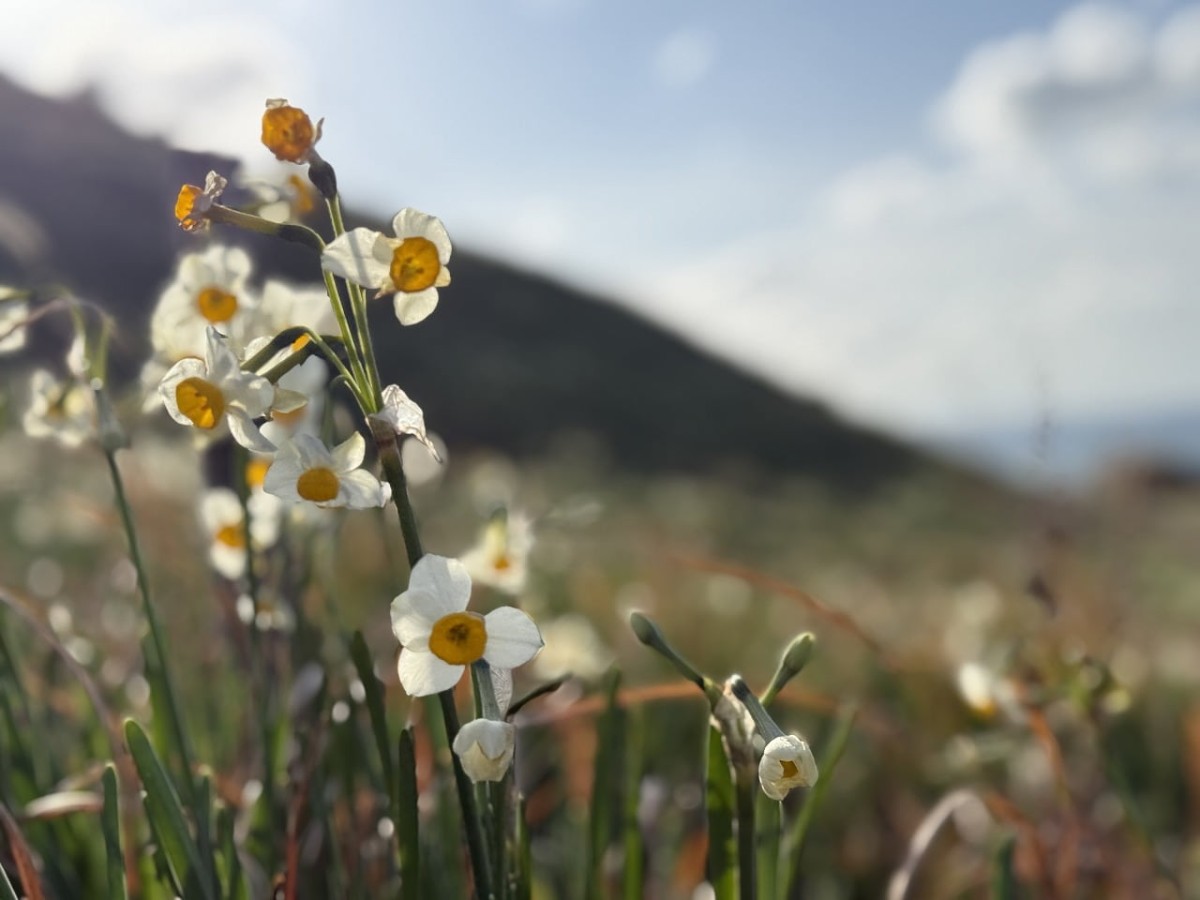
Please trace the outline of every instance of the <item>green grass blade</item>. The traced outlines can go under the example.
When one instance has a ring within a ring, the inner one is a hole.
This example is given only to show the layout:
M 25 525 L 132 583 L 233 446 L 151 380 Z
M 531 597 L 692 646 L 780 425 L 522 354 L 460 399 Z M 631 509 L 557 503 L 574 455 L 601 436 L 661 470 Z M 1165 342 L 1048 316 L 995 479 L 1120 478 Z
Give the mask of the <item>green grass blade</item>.
M 413 732 L 411 726 L 400 733 L 394 814 L 399 856 L 401 881 L 405 894 L 412 894 L 419 890 L 420 880 L 420 854 L 419 835 L 418 790 Z
M 625 788 L 623 818 L 623 848 L 624 852 L 623 895 L 626 900 L 640 900 L 644 895 L 644 843 L 638 816 L 640 801 L 642 770 L 643 720 L 640 709 L 631 709 L 626 716 Z
M 116 775 L 113 765 L 109 764 L 105 769 L 102 778 L 104 802 L 102 817 L 102 826 L 106 847 L 107 875 L 107 890 L 106 897 L 110 900 L 127 900 L 127 888 L 125 878 L 124 859 L 120 842 L 120 823 Z
M 714 890 L 714 900 L 737 900 L 737 853 L 734 835 L 735 793 L 731 769 L 719 730 L 714 727 L 709 727 L 706 774 L 706 808 L 709 840 L 707 866 L 707 877 Z
M 186 889 L 195 884 L 205 900 L 216 900 L 212 879 L 212 872 L 204 868 L 199 850 L 189 830 L 178 795 L 163 765 L 159 759 L 146 733 L 136 721 L 130 719 L 125 722 L 125 736 L 145 790 L 144 802 L 147 815 L 162 846 L 165 858 L 177 883 L 185 887 L 185 898 L 190 897 Z
M 394 801 L 397 795 L 395 759 L 392 754 L 392 743 L 386 719 L 382 684 L 375 675 L 371 655 L 361 631 L 356 631 L 351 639 L 350 653 L 360 681 L 363 685 L 371 726 L 381 763 L 385 788 L 390 801 Z
M 770 898 L 776 896 L 779 863 L 781 855 L 783 807 L 780 802 L 771 800 L 760 790 L 756 790 L 757 840 L 758 889 L 761 897 Z
M 1016 835 L 1009 833 L 1003 836 L 994 852 L 990 896 L 994 900 L 1016 900 L 1017 895 L 1016 880 L 1013 868 L 1013 861 L 1016 843 Z
M 607 678 L 606 693 L 606 707 L 597 724 L 597 747 L 594 759 L 589 828 L 588 857 L 585 873 L 584 896 L 589 900 L 599 900 L 603 895 L 603 883 L 602 862 L 612 834 L 613 806 L 613 774 L 619 729 L 617 699 L 620 681 L 620 672 L 614 669 Z
M 526 817 L 526 800 L 523 795 L 517 794 L 516 843 L 516 874 L 513 900 L 532 900 L 532 865 L 531 836 L 528 829 Z
M 857 706 L 851 705 L 842 708 L 821 757 L 819 779 L 810 791 L 785 844 L 784 859 L 792 858 L 791 878 L 781 884 L 784 889 L 794 891 L 800 880 L 802 859 L 806 837 L 810 826 L 828 790 L 835 772 L 848 743 L 857 713 Z

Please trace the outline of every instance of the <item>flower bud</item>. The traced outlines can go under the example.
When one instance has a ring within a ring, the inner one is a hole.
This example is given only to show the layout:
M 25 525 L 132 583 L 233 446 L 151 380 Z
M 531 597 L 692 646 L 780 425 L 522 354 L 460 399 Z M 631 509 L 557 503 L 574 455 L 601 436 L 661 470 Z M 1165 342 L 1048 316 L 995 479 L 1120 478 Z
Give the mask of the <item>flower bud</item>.
M 511 723 L 483 718 L 478 718 L 465 724 L 454 739 L 452 749 L 458 757 L 465 772 L 473 782 L 502 780 L 511 765 L 515 747 L 515 728 Z
M 794 735 L 783 735 L 772 740 L 767 744 L 759 764 L 759 778 L 762 789 L 770 799 L 780 801 L 794 788 L 811 786 L 816 783 L 819 774 L 816 762 L 808 745 L 804 740 Z

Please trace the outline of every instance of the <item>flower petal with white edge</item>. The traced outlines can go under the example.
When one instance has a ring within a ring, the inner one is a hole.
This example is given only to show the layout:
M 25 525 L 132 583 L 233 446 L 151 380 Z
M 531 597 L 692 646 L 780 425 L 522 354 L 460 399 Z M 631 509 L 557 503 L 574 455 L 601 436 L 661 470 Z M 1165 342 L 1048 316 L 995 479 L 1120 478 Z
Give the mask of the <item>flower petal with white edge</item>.
M 265 437 L 247 413 L 235 407 L 226 409 L 226 415 L 231 435 L 238 444 L 252 451 L 260 453 L 274 453 L 277 449 L 275 445 Z
M 405 208 L 398 212 L 392 222 L 394 232 L 397 238 L 422 237 L 431 242 L 436 249 L 440 265 L 444 266 L 448 263 L 452 250 L 451 242 L 442 222 L 436 217 L 411 208 Z
M 397 320 L 404 326 L 417 324 L 427 318 L 436 308 L 438 301 L 438 294 L 436 288 L 429 288 L 423 291 L 412 293 L 396 292 L 394 299 L 394 310 Z
M 339 472 L 348 472 L 361 466 L 365 456 L 365 440 L 360 433 L 356 432 L 331 451 L 331 457 L 332 467 Z
M 534 657 L 544 644 L 538 627 L 527 614 L 513 607 L 500 607 L 488 613 L 485 617 L 487 641 L 484 657 L 491 666 L 508 669 L 524 664 Z
M 427 594 L 441 597 L 446 604 L 444 614 L 466 610 L 471 592 L 471 579 L 466 570 L 458 560 L 426 553 L 413 568 L 406 594 L 410 592 Z
M 384 505 L 386 501 L 382 485 L 374 475 L 362 469 L 357 469 L 339 475 L 339 497 L 347 507 L 354 509 L 378 508 Z
M 439 693 L 455 686 L 465 671 L 465 666 L 448 664 L 430 652 L 422 652 L 407 648 L 401 650 L 397 668 L 402 687 L 410 696 L 419 697 Z
M 462 726 L 452 745 L 453 750 L 460 760 L 463 769 L 473 782 L 502 780 L 510 768 L 515 748 L 515 727 L 510 723 L 478 717 Z
M 759 778 L 762 789 L 770 799 L 780 801 L 794 788 L 809 787 L 816 783 L 819 774 L 816 762 L 807 743 L 796 735 L 784 735 L 774 739 L 767 744 L 759 764 Z
M 408 435 L 414 437 L 423 444 L 440 464 L 442 459 L 437 449 L 427 435 L 422 409 L 396 384 L 385 386 L 382 392 L 383 408 L 379 413 L 375 414 L 373 418 L 387 423 L 398 435 Z
M 443 616 L 459 611 L 449 607 L 444 598 L 439 595 L 410 589 L 395 600 L 391 606 L 391 621 L 394 634 L 402 645 L 413 649 L 424 650 L 428 645 L 428 641 L 434 625 Z
M 333 274 L 359 285 L 377 290 L 390 283 L 389 273 L 390 253 L 376 255 L 376 247 L 381 241 L 386 243 L 388 239 L 380 233 L 366 228 L 356 228 L 336 238 L 328 244 L 322 254 L 321 261 L 322 267 Z

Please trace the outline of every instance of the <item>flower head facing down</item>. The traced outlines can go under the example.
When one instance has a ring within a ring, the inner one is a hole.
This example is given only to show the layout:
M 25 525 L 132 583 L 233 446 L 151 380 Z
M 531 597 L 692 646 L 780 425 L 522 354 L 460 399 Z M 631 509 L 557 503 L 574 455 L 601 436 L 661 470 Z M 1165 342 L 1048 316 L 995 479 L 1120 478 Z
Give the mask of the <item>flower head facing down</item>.
M 458 560 L 426 554 L 413 568 L 408 589 L 392 601 L 391 614 L 393 630 L 402 646 L 398 667 L 399 678 L 405 691 L 412 696 L 424 696 L 447 690 L 456 684 L 469 664 L 483 658 L 495 669 L 512 669 L 531 660 L 544 644 L 537 626 L 526 613 L 511 607 L 500 607 L 484 615 L 466 611 L 472 589 L 470 576 Z
M 193 232 L 207 228 L 209 224 L 207 214 L 227 186 L 227 180 L 213 170 L 207 175 L 204 187 L 186 184 L 181 187 L 175 203 L 175 217 L 184 231 Z
M 360 468 L 365 454 L 365 440 L 357 432 L 331 451 L 318 437 L 300 432 L 281 446 L 265 476 L 262 487 L 266 492 L 293 502 L 307 501 L 321 507 L 347 507 L 359 509 L 383 506 L 387 499 L 382 485 L 372 474 Z
M 780 801 L 794 788 L 809 787 L 816 783 L 819 774 L 816 762 L 807 743 L 796 735 L 783 735 L 770 741 L 766 746 L 759 764 L 759 778 L 762 789 L 770 799 Z
M 262 120 L 262 142 L 279 160 L 301 164 L 309 161 L 315 145 L 320 139 L 323 120 L 317 122 L 315 126 L 310 118 L 302 109 L 292 106 L 282 99 L 269 99 Z
M 451 279 L 447 266 L 452 248 L 446 229 L 437 218 L 407 207 L 400 211 L 393 220 L 394 238 L 366 228 L 357 228 L 339 236 L 329 243 L 322 255 L 322 265 L 328 272 L 375 291 L 377 296 L 395 293 L 394 308 L 397 319 L 404 325 L 416 324 L 432 313 L 438 302 L 438 288 L 448 285 Z
M 253 423 L 253 419 L 268 413 L 275 396 L 275 388 L 267 379 L 241 370 L 237 358 L 227 346 L 224 337 L 210 326 L 207 333 L 207 345 L 204 360 L 186 358 L 177 363 L 167 372 L 158 388 L 169 415 L 178 422 L 195 427 L 201 433 L 215 435 L 219 426 L 227 422 L 232 436 L 242 447 L 259 452 L 273 452 L 275 448 Z
M 464 724 L 453 742 L 452 749 L 459 758 L 464 770 L 472 782 L 489 781 L 499 781 L 503 779 L 512 762 L 515 746 L 515 728 L 511 723 L 484 718 L 478 718 Z

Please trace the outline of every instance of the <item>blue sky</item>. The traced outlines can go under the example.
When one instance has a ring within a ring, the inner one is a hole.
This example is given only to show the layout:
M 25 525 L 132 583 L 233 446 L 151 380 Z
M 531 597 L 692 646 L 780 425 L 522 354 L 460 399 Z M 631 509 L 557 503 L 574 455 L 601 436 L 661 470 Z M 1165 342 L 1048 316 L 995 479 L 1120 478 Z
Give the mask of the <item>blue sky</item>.
M 196 148 L 236 153 L 257 173 L 276 171 L 256 140 L 263 99 L 281 95 L 327 121 L 322 147 L 352 205 L 385 214 L 407 204 L 442 216 L 455 241 L 600 291 L 787 387 L 820 396 L 848 414 L 913 436 L 1036 421 L 1047 412 L 1064 419 L 1200 405 L 1200 379 L 1191 360 L 1200 322 L 1194 212 L 1200 202 L 1200 6 L 1166 2 L 864 2 L 852 3 L 566 0 L 411 3 L 348 2 L 336 13 L 314 0 L 250 4 L 56 0 L 9 12 L 0 43 L 0 71 L 42 92 L 63 93 L 95 81 L 115 114 L 131 127 Z

